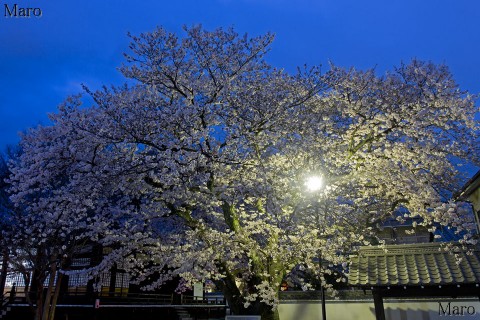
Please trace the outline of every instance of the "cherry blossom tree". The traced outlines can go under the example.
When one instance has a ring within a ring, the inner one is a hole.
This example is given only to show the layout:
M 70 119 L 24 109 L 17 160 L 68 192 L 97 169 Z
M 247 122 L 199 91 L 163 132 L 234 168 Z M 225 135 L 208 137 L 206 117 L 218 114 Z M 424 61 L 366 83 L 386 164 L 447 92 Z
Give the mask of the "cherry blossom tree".
M 46 234 L 52 232 L 63 240 L 54 245 L 61 257 L 71 234 L 117 248 L 97 269 L 109 267 L 116 259 L 126 260 L 126 266 L 140 283 L 155 271 L 160 277 L 144 289 L 153 289 L 179 274 L 187 284 L 210 279 L 221 289 L 235 314 L 261 314 L 263 319 L 278 319 L 278 293 L 282 280 L 296 268 L 307 268 L 314 271 L 330 291 L 323 275 L 334 272 L 331 265 L 346 266 L 349 251 L 356 246 L 369 243 L 375 224 L 401 207 L 407 208 L 411 216 L 422 216 L 425 224 L 457 220 L 458 229 L 470 230 L 472 221 L 458 216 L 454 205 L 446 210 L 444 204 L 459 185 L 457 164 L 478 162 L 478 123 L 473 119 L 478 110 L 473 97 L 459 90 L 446 67 L 415 60 L 380 78 L 371 71 L 345 70 L 335 66 L 322 75 L 319 68 L 301 69 L 294 75 L 270 66 L 263 59 L 274 36 L 241 37 L 232 30 L 205 31 L 200 27 L 185 28 L 186 36 L 181 38 L 162 29 L 133 38 L 126 64 L 120 68 L 131 84 L 93 92 L 86 89 L 96 103 L 90 108 L 81 107 L 81 97 L 70 97 L 51 118 L 54 126 L 38 128 L 24 138 L 22 160 L 12 169 L 13 201 L 44 222 L 31 222 Z M 322 176 L 324 187 L 316 192 L 308 192 L 304 182 L 312 175 Z
M 344 147 L 344 157 L 340 160 L 341 165 L 351 165 L 355 167 L 354 173 L 359 185 L 363 186 L 362 196 L 365 200 L 371 197 L 387 200 L 392 210 L 400 206 L 407 207 L 410 216 L 422 216 L 426 225 L 448 218 L 440 218 L 444 205 L 461 186 L 467 177 L 457 170 L 467 163 L 479 166 L 479 124 L 475 117 L 479 110 L 473 101 L 476 97 L 460 90 L 446 66 L 413 60 L 409 65 L 403 64 L 393 72 L 383 77 L 375 76 L 374 71 L 360 72 L 353 69 L 343 70 L 334 67 L 332 71 L 335 75 L 330 83 L 333 89 L 327 99 L 334 102 L 333 107 L 337 109 L 337 117 L 333 122 L 340 130 L 330 130 Z M 456 225 L 458 231 L 471 228 L 470 217 L 463 215 L 465 220 Z
M 56 125 L 51 127 L 40 127 L 30 130 L 22 139 L 21 144 L 22 154 L 10 164 L 11 173 L 6 181 L 11 185 L 9 189 L 11 202 L 15 205 L 16 213 L 12 218 L 13 224 L 7 236 L 10 243 L 16 243 L 11 255 L 15 262 L 16 270 L 25 275 L 26 293 L 31 292 L 26 297 L 35 314 L 35 319 L 50 320 L 54 319 L 56 304 L 64 275 L 68 274 L 71 261 L 80 253 L 91 248 L 92 244 L 108 246 L 115 245 L 125 231 L 120 231 L 132 222 L 129 218 L 134 212 L 131 204 L 125 203 L 119 204 L 114 191 L 109 190 L 107 186 L 89 185 L 87 164 L 82 160 L 91 155 L 74 153 L 80 142 L 75 141 L 75 135 L 65 131 L 64 127 Z M 82 270 L 92 277 L 109 268 L 115 259 L 107 257 L 118 257 L 118 251 L 129 250 L 127 244 L 134 242 L 136 235 L 133 228 L 128 227 L 128 239 L 120 239 L 124 244 L 120 250 L 114 250 L 108 255 L 103 263 L 90 270 Z M 139 218 L 134 217 L 136 226 Z M 123 208 L 116 211 L 116 207 Z M 30 300 L 31 295 L 35 300 Z

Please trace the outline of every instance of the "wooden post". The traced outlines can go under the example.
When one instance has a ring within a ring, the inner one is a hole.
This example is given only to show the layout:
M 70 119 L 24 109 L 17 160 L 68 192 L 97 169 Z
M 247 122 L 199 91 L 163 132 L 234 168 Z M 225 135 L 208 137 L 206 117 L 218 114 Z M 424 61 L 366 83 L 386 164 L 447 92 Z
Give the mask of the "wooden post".
M 373 289 L 372 291 L 374 302 L 375 312 L 376 320 L 385 320 L 385 313 L 384 309 L 383 298 L 381 294 L 381 291 L 377 289 Z
M 2 267 L 0 273 L 0 296 L 3 296 L 6 283 L 7 273 L 8 269 L 9 251 L 6 247 L 2 251 Z
M 117 271 L 117 267 L 116 263 L 111 267 L 110 272 L 110 277 L 109 292 L 109 296 L 110 296 L 114 297 L 116 292 L 116 283 Z

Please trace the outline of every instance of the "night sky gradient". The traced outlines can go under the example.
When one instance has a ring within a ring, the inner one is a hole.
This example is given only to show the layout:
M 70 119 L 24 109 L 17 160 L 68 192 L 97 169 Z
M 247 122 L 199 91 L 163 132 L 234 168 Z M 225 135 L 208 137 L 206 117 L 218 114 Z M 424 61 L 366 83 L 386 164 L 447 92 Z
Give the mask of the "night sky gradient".
M 81 92 L 82 83 L 95 90 L 103 85 L 120 84 L 125 81 L 117 70 L 124 60 L 123 53 L 128 51 L 129 40 L 127 32 L 134 34 L 154 30 L 158 24 L 170 31 L 182 33 L 182 25 L 202 24 L 208 30 L 220 27 L 234 27 L 239 34 L 247 33 L 252 36 L 263 34 L 269 31 L 277 35 L 267 59 L 273 65 L 293 72 L 297 66 L 323 64 L 327 71 L 329 61 L 344 67 L 353 66 L 362 69 L 376 67 L 379 74 L 413 58 L 448 64 L 461 88 L 472 93 L 480 93 L 480 61 L 480 1 L 472 0 L 373 0 L 299 0 L 295 1 L 277 0 L 130 1 L 122 0 L 45 0 L 15 1 L 0 1 L 0 152 L 19 141 L 18 132 L 39 124 L 49 124 L 47 114 L 55 111 L 57 106 L 69 95 Z M 5 5 L 12 7 L 15 3 L 20 7 L 36 7 L 42 10 L 42 17 L 14 18 L 5 16 Z

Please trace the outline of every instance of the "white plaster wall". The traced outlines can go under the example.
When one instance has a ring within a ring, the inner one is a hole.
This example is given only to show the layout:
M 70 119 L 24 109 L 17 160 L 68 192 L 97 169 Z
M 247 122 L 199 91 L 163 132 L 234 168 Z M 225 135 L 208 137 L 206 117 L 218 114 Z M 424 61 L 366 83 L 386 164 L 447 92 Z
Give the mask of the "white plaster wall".
M 457 319 L 480 319 L 480 302 L 476 299 L 416 300 L 395 300 L 389 299 L 384 301 L 386 320 L 434 320 Z M 375 314 L 373 300 L 367 300 L 365 301 L 327 301 L 326 310 L 328 320 L 375 320 Z M 321 320 L 321 306 L 320 301 L 282 301 L 279 307 L 280 320 Z M 473 307 L 475 310 L 475 314 L 469 315 L 464 307 L 464 315 L 454 315 L 454 310 L 460 310 L 462 305 L 466 307 Z M 448 302 L 450 302 L 451 315 L 444 315 L 439 308 L 439 302 L 446 311 Z

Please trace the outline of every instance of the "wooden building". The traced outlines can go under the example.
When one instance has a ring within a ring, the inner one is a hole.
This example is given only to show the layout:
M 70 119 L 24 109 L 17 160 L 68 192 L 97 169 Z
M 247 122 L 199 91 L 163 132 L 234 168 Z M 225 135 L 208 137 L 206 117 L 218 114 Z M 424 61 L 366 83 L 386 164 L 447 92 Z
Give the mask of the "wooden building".
M 349 271 L 349 285 L 366 290 L 371 290 L 374 301 L 376 320 L 385 320 L 385 312 L 383 302 L 383 298 L 449 297 L 453 298 L 464 297 L 477 297 L 480 301 L 480 245 L 467 247 L 450 242 L 448 247 L 443 242 L 430 242 L 426 241 L 424 229 L 418 237 L 410 238 L 402 231 L 406 227 L 393 222 L 390 226 L 387 220 L 387 225 L 379 235 L 388 244 L 383 248 L 370 246 L 366 247 L 361 247 L 356 255 L 352 256 Z M 456 200 L 469 201 L 472 205 L 475 216 L 478 232 L 480 207 L 480 171 L 471 178 L 456 196 Z M 407 227 L 411 228 L 411 224 L 407 223 Z M 455 240 L 447 237 L 446 240 Z

